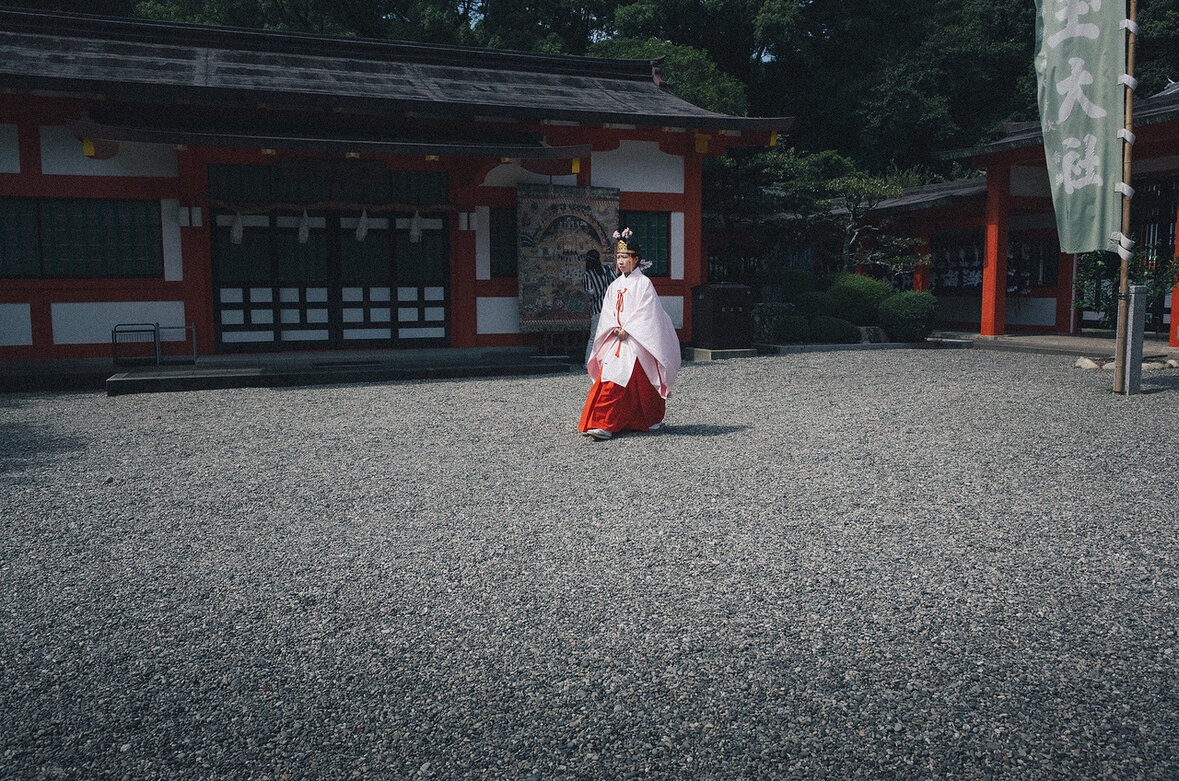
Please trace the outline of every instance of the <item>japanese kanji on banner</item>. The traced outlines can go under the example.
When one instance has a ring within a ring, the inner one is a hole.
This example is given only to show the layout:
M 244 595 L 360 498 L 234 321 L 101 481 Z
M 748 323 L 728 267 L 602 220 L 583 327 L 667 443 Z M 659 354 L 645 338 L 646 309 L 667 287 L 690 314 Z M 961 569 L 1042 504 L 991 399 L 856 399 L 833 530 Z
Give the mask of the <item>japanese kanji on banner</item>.
M 1035 62 L 1043 138 L 1061 250 L 1076 253 L 1108 249 L 1111 234 L 1121 229 L 1121 195 L 1117 188 L 1121 181 L 1122 141 L 1118 134 L 1124 126 L 1122 77 L 1126 66 L 1126 40 L 1122 22 L 1126 17 L 1124 0 L 1036 0 L 1038 12 Z

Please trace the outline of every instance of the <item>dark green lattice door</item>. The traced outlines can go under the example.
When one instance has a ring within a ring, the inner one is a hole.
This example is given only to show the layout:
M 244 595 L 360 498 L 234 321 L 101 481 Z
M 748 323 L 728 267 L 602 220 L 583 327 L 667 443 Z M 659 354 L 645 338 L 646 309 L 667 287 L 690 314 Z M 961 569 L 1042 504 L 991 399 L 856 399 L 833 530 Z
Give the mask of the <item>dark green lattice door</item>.
M 225 351 L 435 346 L 448 346 L 450 331 L 449 261 L 444 215 L 392 215 L 384 217 L 325 215 L 263 215 L 216 214 L 213 241 L 219 347 Z
M 325 183 L 298 171 L 299 176 L 284 176 L 282 171 L 253 166 L 210 166 L 210 194 L 222 206 L 214 212 L 212 231 L 215 318 L 219 350 L 229 351 L 434 346 L 448 346 L 450 329 L 449 252 L 445 212 L 392 207 L 393 193 L 414 203 L 442 203 L 446 197 L 445 177 L 414 172 L 384 172 L 381 176 L 353 180 L 342 178 Z M 277 202 L 294 202 L 294 208 L 260 207 Z M 372 204 L 372 210 L 350 204 Z

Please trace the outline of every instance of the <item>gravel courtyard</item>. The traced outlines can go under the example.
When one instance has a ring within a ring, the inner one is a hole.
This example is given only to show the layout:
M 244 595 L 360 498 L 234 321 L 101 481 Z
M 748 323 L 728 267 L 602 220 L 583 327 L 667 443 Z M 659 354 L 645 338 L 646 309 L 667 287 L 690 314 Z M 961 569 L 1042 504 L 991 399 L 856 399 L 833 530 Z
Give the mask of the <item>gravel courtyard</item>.
M 646 779 L 1179 779 L 1179 370 L 1145 373 L 1141 396 L 1114 397 L 1110 373 L 1075 370 L 1069 357 L 967 350 L 890 350 L 767 357 L 684 365 L 663 432 L 595 442 L 574 433 L 588 381 L 583 375 L 112 396 L 95 393 L 0 395 L 0 777 L 7 779 Z

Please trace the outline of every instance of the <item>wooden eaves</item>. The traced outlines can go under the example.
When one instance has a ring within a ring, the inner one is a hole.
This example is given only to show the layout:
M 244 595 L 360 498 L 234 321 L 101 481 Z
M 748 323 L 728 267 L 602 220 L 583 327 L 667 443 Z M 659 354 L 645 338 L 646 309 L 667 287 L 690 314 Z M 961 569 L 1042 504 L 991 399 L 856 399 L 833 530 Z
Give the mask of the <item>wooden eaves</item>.
M 538 125 L 550 123 L 668 127 L 764 136 L 788 130 L 793 119 L 737 117 L 710 112 L 681 99 L 660 84 L 657 61 L 562 56 L 170 23 L 0 8 L 0 86 L 12 90 L 37 90 L 92 97 L 125 107 L 93 122 L 121 140 L 164 140 L 185 143 L 176 136 L 188 131 L 189 142 L 292 146 L 368 143 L 371 151 L 449 154 L 489 154 L 525 158 L 565 157 L 586 151 L 572 148 L 547 153 L 538 135 L 504 133 L 475 139 L 452 130 L 475 123 Z M 313 133 L 293 133 L 280 122 L 260 134 L 207 124 L 199 130 L 167 119 L 187 106 L 267 112 L 271 118 L 285 112 L 395 119 L 401 124 L 391 136 L 388 126 L 366 137 L 356 131 L 341 139 L 329 127 Z M 409 138 L 432 125 L 439 132 L 432 138 Z

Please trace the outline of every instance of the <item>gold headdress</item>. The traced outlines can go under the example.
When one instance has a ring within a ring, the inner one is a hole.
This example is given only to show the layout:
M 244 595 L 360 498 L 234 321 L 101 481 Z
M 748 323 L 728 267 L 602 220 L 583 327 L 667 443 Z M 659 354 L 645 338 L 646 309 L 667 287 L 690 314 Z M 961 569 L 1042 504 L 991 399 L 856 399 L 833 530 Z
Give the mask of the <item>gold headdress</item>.
M 629 227 L 624 229 L 620 232 L 616 231 L 612 234 L 617 243 L 616 250 L 616 254 L 638 254 L 637 246 L 633 248 L 628 246 L 628 242 L 634 234 Z

